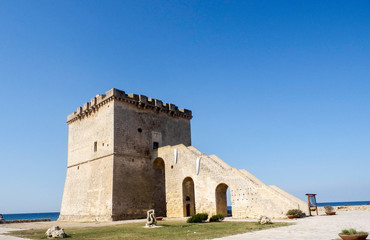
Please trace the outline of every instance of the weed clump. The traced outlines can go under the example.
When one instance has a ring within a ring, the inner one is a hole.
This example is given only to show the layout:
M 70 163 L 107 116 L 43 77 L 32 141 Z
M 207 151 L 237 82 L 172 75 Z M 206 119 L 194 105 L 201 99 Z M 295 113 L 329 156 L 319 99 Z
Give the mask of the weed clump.
M 212 222 L 221 222 L 224 218 L 225 217 L 221 214 L 215 214 L 217 215 L 213 215 L 210 219 L 209 221 Z
M 350 229 L 343 229 L 341 232 L 341 234 L 346 235 L 365 235 L 369 233 L 367 232 L 362 232 L 364 231 L 359 232 L 356 230 L 352 228 Z
M 305 215 L 301 210 L 297 209 L 291 209 L 285 214 L 288 216 L 295 216 L 299 217 L 299 218 L 304 216 Z
M 205 222 L 208 218 L 208 214 L 206 213 L 199 213 L 197 214 L 196 214 L 187 219 L 187 223 L 200 223 Z
M 329 206 L 324 206 L 325 212 L 334 212 L 334 208 L 333 207 L 328 205 Z

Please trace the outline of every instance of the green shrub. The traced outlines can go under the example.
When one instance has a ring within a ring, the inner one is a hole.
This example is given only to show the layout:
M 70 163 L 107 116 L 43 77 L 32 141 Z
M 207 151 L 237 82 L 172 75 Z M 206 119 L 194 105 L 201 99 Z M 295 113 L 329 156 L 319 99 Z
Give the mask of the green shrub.
M 202 221 L 207 221 L 208 217 L 208 213 L 198 213 L 199 216 L 200 214 Z
M 346 235 L 364 235 L 368 234 L 368 232 L 364 232 L 360 231 L 362 232 L 358 232 L 354 229 L 352 228 L 350 229 L 343 229 L 341 233 L 341 234 Z
M 212 222 L 219 222 L 223 220 L 224 218 L 225 217 L 221 214 L 215 214 L 217 215 L 213 215 L 210 219 L 209 221 Z
M 301 210 L 297 209 L 291 209 L 285 214 L 288 216 L 294 216 L 303 217 L 305 215 Z
M 334 208 L 331 206 L 324 206 L 325 212 L 333 212 Z
M 206 213 L 199 213 L 197 214 L 196 214 L 187 219 L 187 223 L 201 223 L 207 220 L 208 218 L 208 214 Z
M 187 223 L 201 223 L 202 221 L 201 217 L 198 215 L 194 215 L 192 216 L 187 219 Z

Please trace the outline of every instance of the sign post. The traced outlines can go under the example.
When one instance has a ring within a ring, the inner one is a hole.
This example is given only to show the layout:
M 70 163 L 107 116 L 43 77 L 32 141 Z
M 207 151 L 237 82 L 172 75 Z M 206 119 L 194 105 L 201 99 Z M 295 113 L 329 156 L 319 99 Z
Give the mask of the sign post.
M 311 194 L 307 193 L 308 203 L 309 213 L 311 217 L 311 211 L 316 211 L 317 216 L 318 214 L 318 212 L 316 200 L 316 194 Z

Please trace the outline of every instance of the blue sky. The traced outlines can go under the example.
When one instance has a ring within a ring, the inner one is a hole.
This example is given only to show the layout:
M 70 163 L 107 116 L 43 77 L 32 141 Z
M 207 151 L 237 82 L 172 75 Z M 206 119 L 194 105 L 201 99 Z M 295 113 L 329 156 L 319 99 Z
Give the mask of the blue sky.
M 193 145 L 203 152 L 217 155 L 234 167 L 246 169 L 268 184 L 274 184 L 303 199 L 306 192 L 317 193 L 318 202 L 335 201 L 370 200 L 368 172 L 370 168 L 370 43 L 370 1 L 100 1 L 34 1 L 2 0 L 0 4 L 0 87 L 2 99 L 0 125 L 0 213 L 59 211 L 63 191 L 67 159 L 67 131 L 66 116 L 96 95 L 114 87 L 130 93 L 143 94 L 193 110 L 192 131 Z

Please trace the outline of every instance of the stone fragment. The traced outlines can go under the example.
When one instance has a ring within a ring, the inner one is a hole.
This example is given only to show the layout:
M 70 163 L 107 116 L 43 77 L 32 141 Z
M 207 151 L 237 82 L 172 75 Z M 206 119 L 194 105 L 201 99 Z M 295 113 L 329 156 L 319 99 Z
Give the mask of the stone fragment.
M 46 233 L 45 233 L 48 238 L 66 238 L 67 235 L 65 234 L 64 229 L 59 227 L 60 226 L 54 226 L 56 227 L 52 227 L 47 230 Z
M 272 220 L 269 218 L 265 216 L 261 216 L 259 219 L 259 223 L 264 225 L 265 224 L 272 224 Z

